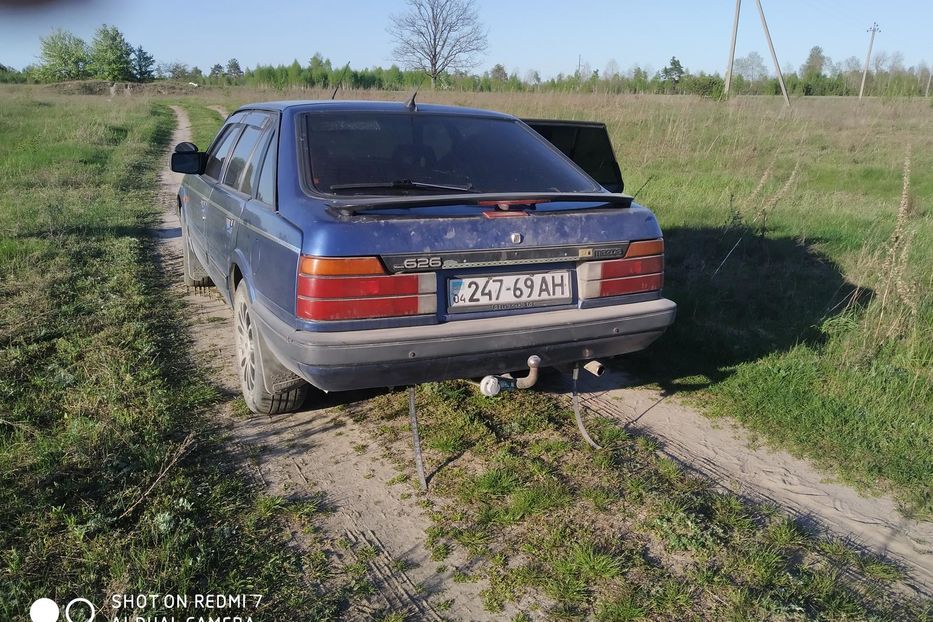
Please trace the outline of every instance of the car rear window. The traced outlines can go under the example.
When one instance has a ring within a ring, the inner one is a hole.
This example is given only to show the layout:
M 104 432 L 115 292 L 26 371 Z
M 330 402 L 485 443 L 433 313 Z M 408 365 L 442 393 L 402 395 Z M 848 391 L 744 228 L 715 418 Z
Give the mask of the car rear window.
M 321 192 L 343 194 L 446 193 L 443 189 L 421 187 L 377 188 L 378 184 L 404 181 L 419 184 L 459 187 L 474 192 L 591 192 L 600 189 L 597 184 L 539 135 L 516 121 L 486 117 L 444 114 L 415 111 L 410 113 L 374 112 L 307 113 L 306 118 L 311 184 Z M 364 188 L 340 188 L 357 184 L 371 186 Z

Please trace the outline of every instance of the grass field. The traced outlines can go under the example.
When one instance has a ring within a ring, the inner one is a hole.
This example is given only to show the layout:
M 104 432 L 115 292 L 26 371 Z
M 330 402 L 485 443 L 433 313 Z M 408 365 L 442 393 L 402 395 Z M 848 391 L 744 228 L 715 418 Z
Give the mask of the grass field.
M 102 98 L 65 97 L 2 88 L 0 92 L 0 527 L 0 620 L 21 620 L 35 598 L 50 597 L 62 603 L 79 596 L 99 600 L 112 593 L 266 593 L 261 609 L 241 612 L 269 620 L 288 619 L 294 610 L 306 611 L 313 619 L 333 619 L 358 590 L 366 589 L 364 576 L 332 576 L 322 547 L 302 551 L 289 545 L 286 527 L 313 530 L 317 506 L 265 496 L 240 475 L 220 441 L 224 430 L 203 415 L 215 392 L 189 361 L 179 299 L 170 295 L 158 267 L 155 241 L 146 230 L 159 219 L 155 199 L 155 176 L 175 120 L 166 105 L 144 99 L 109 103 Z M 171 615 L 149 609 L 145 615 Z
M 667 240 L 666 295 L 679 303 L 678 320 L 672 330 L 647 352 L 616 362 L 645 380 L 697 403 L 709 414 L 734 417 L 773 443 L 804 456 L 865 491 L 895 494 L 907 515 L 933 517 L 933 108 L 928 100 L 871 100 L 860 104 L 851 98 L 799 98 L 788 111 L 778 98 L 740 98 L 726 104 L 689 97 L 441 93 L 424 92 L 419 100 L 496 109 L 525 117 L 599 120 L 608 124 L 627 188 L 658 214 Z M 187 98 L 199 144 L 207 145 L 220 120 L 202 105 L 219 104 L 231 111 L 244 103 L 271 99 L 329 97 L 330 92 L 260 92 L 230 89 Z M 401 99 L 401 93 L 341 92 L 339 97 Z M 909 187 L 904 195 L 905 161 L 909 159 Z
M 154 177 L 173 122 L 166 99 L 59 96 L 52 89 L 0 89 L 0 525 L 0 618 L 19 616 L 34 598 L 129 592 L 265 591 L 264 619 L 286 619 L 297 609 L 312 619 L 333 619 L 359 593 L 370 589 L 363 574 L 333 571 L 320 541 L 308 552 L 286 546 L 285 524 L 312 531 L 318 507 L 262 496 L 225 453 L 216 421 L 203 414 L 215 395 L 188 359 L 179 302 L 169 295 L 146 228 L 155 222 Z M 665 229 L 668 253 L 667 294 L 681 305 L 676 327 L 648 352 L 617 363 L 715 415 L 728 415 L 868 490 L 894 492 L 909 513 L 930 517 L 933 464 L 933 218 L 933 109 L 920 102 L 799 101 L 789 113 L 771 99 L 741 99 L 726 105 L 685 98 L 443 94 L 423 94 L 421 99 L 493 108 L 527 116 L 599 119 L 609 124 L 629 191 L 656 211 Z M 469 550 L 476 563 L 461 578 L 488 577 L 487 607 L 531 597 L 555 619 L 930 619 L 929 604 L 909 602 L 891 588 L 899 573 L 885 562 L 806 533 L 775 509 L 745 505 L 657 457 L 650 440 L 632 438 L 604 423 L 598 426 L 605 450 L 592 454 L 576 444 L 566 411 L 547 397 L 532 393 L 486 402 L 458 382 L 424 387 L 418 397 L 433 415 L 425 421 L 424 440 L 432 460 L 462 457 L 432 482 L 437 494 L 429 542 L 440 565 L 454 545 Z M 230 90 L 184 98 L 197 144 L 204 148 L 222 119 L 204 105 L 282 98 L 282 94 Z M 405 433 L 404 401 L 392 393 L 365 406 L 380 440 L 390 446 Z M 904 162 L 909 155 L 909 190 L 903 198 Z
M 592 451 L 575 432 L 573 414 L 544 393 L 522 392 L 494 399 L 483 398 L 468 382 L 423 385 L 418 394 L 426 459 L 431 473 L 431 501 L 425 501 L 433 522 L 426 538 L 436 564 L 444 566 L 454 546 L 468 551 L 469 561 L 457 568 L 461 581 L 487 580 L 483 605 L 495 612 L 511 601 L 536 619 L 617 622 L 639 620 L 928 620 L 933 613 L 929 603 L 911 602 L 891 588 L 899 570 L 882 560 L 859 552 L 842 540 L 817 538 L 778 508 L 746 503 L 734 495 L 716 492 L 708 481 L 685 473 L 675 462 L 658 456 L 656 444 L 650 438 L 631 436 L 610 419 L 598 419 L 592 427 L 603 450 Z M 400 391 L 348 408 L 400 461 L 406 471 L 410 465 L 407 393 Z

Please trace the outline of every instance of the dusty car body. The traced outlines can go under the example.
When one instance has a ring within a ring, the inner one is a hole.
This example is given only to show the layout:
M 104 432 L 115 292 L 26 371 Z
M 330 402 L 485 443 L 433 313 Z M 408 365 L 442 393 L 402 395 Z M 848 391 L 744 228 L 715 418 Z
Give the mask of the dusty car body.
M 654 214 L 622 193 L 622 179 L 602 124 L 521 120 L 495 112 L 443 106 L 384 102 L 324 101 L 263 103 L 245 106 L 229 117 L 207 152 L 183 142 L 173 155 L 173 170 L 187 173 L 177 195 L 185 249 L 185 279 L 189 285 L 213 284 L 234 309 L 239 370 L 246 403 L 256 412 L 282 412 L 299 407 L 309 386 L 336 391 L 478 376 L 522 368 L 531 354 L 539 356 L 544 366 L 592 360 L 644 349 L 674 321 L 676 305 L 663 297 L 663 237 Z

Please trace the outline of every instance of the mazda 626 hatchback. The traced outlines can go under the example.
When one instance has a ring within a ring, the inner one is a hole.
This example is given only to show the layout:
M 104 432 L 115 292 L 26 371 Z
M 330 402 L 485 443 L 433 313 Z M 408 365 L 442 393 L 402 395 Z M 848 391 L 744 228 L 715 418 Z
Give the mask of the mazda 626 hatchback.
M 524 119 L 489 111 L 413 103 L 327 101 L 262 103 L 246 106 L 231 114 L 209 148 L 202 152 L 189 142 L 176 146 L 172 169 L 186 174 L 177 195 L 184 243 L 185 279 L 189 285 L 214 285 L 234 310 L 238 369 L 245 401 L 254 412 L 275 413 L 298 409 L 311 387 L 326 391 L 408 385 L 437 380 L 483 376 L 522 368 L 533 354 L 546 366 L 587 361 L 644 349 L 674 321 L 676 304 L 662 297 L 664 244 L 655 215 L 622 193 L 622 181 L 604 124 Z

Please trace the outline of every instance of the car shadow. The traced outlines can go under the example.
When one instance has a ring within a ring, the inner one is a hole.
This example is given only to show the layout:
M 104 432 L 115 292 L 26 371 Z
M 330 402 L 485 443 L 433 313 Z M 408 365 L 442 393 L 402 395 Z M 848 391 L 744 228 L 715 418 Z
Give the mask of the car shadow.
M 821 327 L 826 320 L 850 308 L 867 305 L 874 293 L 849 282 L 833 260 L 813 247 L 821 241 L 810 237 L 805 243 L 797 238 L 765 236 L 747 226 L 734 226 L 705 228 L 673 227 L 665 229 L 665 296 L 678 304 L 676 321 L 657 342 L 642 352 L 617 357 L 605 362 L 615 371 L 596 382 L 584 382 L 584 389 L 601 390 L 644 384 L 657 384 L 666 393 L 700 390 L 728 378 L 737 365 L 790 349 L 799 344 L 820 345 L 827 338 Z

